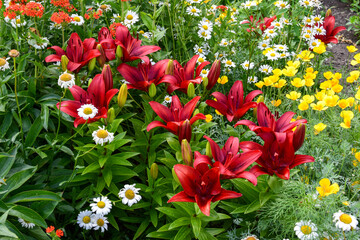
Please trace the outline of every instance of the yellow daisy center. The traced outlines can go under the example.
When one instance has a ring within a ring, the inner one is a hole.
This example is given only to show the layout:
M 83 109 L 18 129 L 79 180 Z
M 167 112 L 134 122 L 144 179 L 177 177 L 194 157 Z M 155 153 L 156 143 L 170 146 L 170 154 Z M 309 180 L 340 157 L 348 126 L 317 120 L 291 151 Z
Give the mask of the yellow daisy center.
M 98 219 L 97 222 L 98 227 L 99 226 L 103 226 L 104 224 L 104 220 L 102 219 Z
M 204 52 L 203 51 L 203 50 L 199 48 L 198 51 L 200 53 Z
M 105 203 L 103 201 L 99 201 L 97 204 L 98 207 L 100 208 L 104 208 L 105 207 Z
M 311 3 L 308 1 L 304 1 L 305 4 L 308 5 Z
M 346 224 L 350 224 L 352 222 L 352 218 L 347 214 L 342 214 L 339 219 L 340 219 L 340 221 Z
M 306 22 L 310 23 L 311 21 L 311 19 L 307 19 Z
M 72 76 L 70 74 L 66 73 L 65 73 L 60 76 L 60 80 L 66 82 L 71 80 L 72 78 Z
M 208 72 L 206 70 L 202 70 L 202 74 L 206 74 Z
M 252 237 L 247 237 L 246 240 L 256 240 L 256 238 L 255 238 L 251 236 Z
M 268 72 L 268 69 L 264 68 L 263 70 L 264 72 Z
M 105 139 L 103 138 L 106 138 L 108 136 L 108 132 L 105 130 L 101 129 L 99 131 L 98 129 L 96 136 L 97 134 L 97 137 Z
M 300 229 L 303 234 L 308 235 L 312 232 L 312 230 L 310 226 L 305 225 L 300 227 L 302 228 Z
M 270 55 L 271 57 L 275 57 L 277 55 L 275 53 L 271 53 Z
M 280 6 L 283 8 L 286 6 L 283 2 Z
M 129 189 L 125 192 L 125 196 L 126 198 L 131 200 L 132 199 L 135 197 L 135 193 L 130 189 Z
M 192 14 L 193 13 L 196 13 L 196 9 L 191 9 Z
M 197 60 L 202 63 L 203 61 L 204 63 L 204 59 L 201 57 Z
M 318 43 L 314 42 L 313 41 L 312 46 L 316 46 L 317 44 Z
M 223 57 L 223 54 L 219 54 L 219 57 Z
M 0 67 L 5 65 L 7 61 L 5 59 L 1 58 L 0 59 Z
M 202 29 L 208 30 L 208 26 L 206 25 L 201 26 L 204 28 Z
M 88 224 L 91 220 L 89 216 L 85 216 L 84 218 L 83 216 L 83 222 L 87 224 L 87 222 Z
M 21 23 L 21 19 L 16 19 L 16 24 L 20 24 Z
M 84 114 L 88 115 L 92 114 L 93 110 L 89 107 L 88 107 L 84 109 L 83 112 Z
M 268 45 L 264 43 L 263 42 L 262 47 L 266 47 Z
M 224 41 L 224 45 L 227 45 L 229 43 L 225 42 Z
M 310 35 L 306 34 L 305 37 L 306 38 L 310 38 Z
M 80 17 L 77 16 L 73 18 L 74 21 L 79 22 L 81 21 Z
M 319 17 L 315 17 L 314 20 L 315 21 L 317 22 L 321 20 L 320 19 Z
M 171 98 L 167 97 L 166 96 L 165 101 L 170 101 L 170 99 Z
M 207 36 L 206 32 L 202 32 L 202 36 Z
M 142 30 L 139 31 L 140 34 L 144 34 L 145 32 Z
M 227 65 L 231 65 L 233 63 L 229 60 L 227 60 L 226 63 Z
M 103 10 L 105 10 L 109 7 L 108 6 L 104 4 L 99 7 Z
M 133 18 L 133 16 L 131 15 L 127 15 L 127 17 L 125 17 L 129 20 L 132 20 Z

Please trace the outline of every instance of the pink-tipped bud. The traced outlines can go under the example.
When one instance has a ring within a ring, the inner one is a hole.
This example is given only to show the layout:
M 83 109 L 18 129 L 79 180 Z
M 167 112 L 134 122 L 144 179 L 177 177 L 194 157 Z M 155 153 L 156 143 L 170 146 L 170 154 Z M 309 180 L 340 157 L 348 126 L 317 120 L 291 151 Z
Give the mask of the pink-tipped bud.
M 304 124 L 299 124 L 301 125 L 297 126 L 294 132 L 293 137 L 293 142 L 294 152 L 296 152 L 303 144 L 305 137 L 305 132 L 306 128 Z
M 185 120 L 179 128 L 178 136 L 179 140 L 180 144 L 184 138 L 185 139 L 189 142 L 191 141 L 192 134 L 192 130 L 191 125 L 189 119 Z
M 113 78 L 111 69 L 110 65 L 106 64 L 105 64 L 102 71 L 103 78 L 105 85 L 105 92 L 106 92 L 112 89 L 113 87 Z
M 218 79 L 220 75 L 221 68 L 221 64 L 220 60 L 215 60 L 211 68 L 207 77 L 208 79 L 208 83 L 206 87 L 209 90 L 211 90 L 217 82 Z
M 106 61 L 106 56 L 101 44 L 98 44 L 96 48 L 98 49 L 101 55 L 96 58 L 97 62 L 99 63 L 100 67 L 103 67 Z
M 185 139 L 183 139 L 181 143 L 181 151 L 183 159 L 185 165 L 192 166 L 193 164 L 193 156 L 189 142 Z

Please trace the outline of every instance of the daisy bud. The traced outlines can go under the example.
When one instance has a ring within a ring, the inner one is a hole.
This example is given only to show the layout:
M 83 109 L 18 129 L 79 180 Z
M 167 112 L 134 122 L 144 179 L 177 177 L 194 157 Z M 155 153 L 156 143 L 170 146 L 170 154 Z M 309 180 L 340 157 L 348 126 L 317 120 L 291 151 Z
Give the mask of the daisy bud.
M 15 58 L 19 56 L 19 52 L 15 49 L 13 49 L 8 52 L 9 56 Z
M 169 60 L 168 63 L 167 67 L 165 71 L 165 74 L 168 75 L 173 75 L 174 69 L 174 65 L 173 60 Z
M 208 78 L 206 77 L 204 77 L 202 83 L 204 87 L 207 87 L 208 83 Z
M 156 87 L 154 83 L 152 83 L 149 88 L 149 95 L 152 99 L 156 94 L 156 90 L 157 91 Z
M 193 83 L 189 83 L 187 90 L 187 94 L 189 98 L 193 98 L 195 94 L 195 90 L 194 85 Z
M 113 78 L 111 70 L 111 67 L 107 64 L 106 63 L 103 67 L 102 73 L 105 85 L 105 90 L 106 92 L 112 89 L 113 87 Z
M 61 65 L 62 71 L 66 72 L 65 71 L 67 70 L 67 66 L 69 62 L 69 60 L 66 55 L 62 55 L 61 58 Z
M 192 166 L 193 164 L 193 157 L 191 149 L 189 142 L 185 139 L 183 139 L 181 143 L 181 151 L 183 159 L 185 165 Z
M 94 58 L 90 60 L 88 64 L 88 69 L 91 73 L 95 67 L 96 63 L 96 58 Z
M 206 155 L 211 158 L 212 158 L 212 156 L 211 147 L 209 142 L 207 142 L 206 147 Z
M 101 67 L 103 67 L 106 61 L 105 53 L 103 49 L 101 44 L 98 44 L 96 48 L 98 49 L 101 54 L 100 56 L 96 58 L 97 61 Z
M 118 102 L 118 104 L 120 108 L 124 107 L 125 103 L 126 103 L 128 91 L 127 84 L 123 84 L 120 88 L 117 100 Z
M 108 111 L 107 116 L 107 123 L 110 124 L 114 121 L 115 117 L 115 112 L 114 108 L 110 108 Z
M 150 170 L 150 174 L 153 179 L 156 180 L 158 176 L 158 165 L 155 163 L 154 162 L 151 166 Z
M 120 60 L 123 56 L 122 48 L 119 46 L 117 46 L 116 51 L 116 55 Z

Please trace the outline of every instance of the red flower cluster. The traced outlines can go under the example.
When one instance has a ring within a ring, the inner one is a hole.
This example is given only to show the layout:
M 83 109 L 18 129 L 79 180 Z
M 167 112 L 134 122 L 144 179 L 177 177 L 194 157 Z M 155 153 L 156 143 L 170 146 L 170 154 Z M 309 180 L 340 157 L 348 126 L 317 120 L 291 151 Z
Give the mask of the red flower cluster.
M 250 27 L 246 30 L 249 32 L 252 32 L 256 30 L 256 29 L 260 29 L 262 32 L 263 34 L 266 29 L 271 29 L 275 27 L 270 24 L 277 18 L 276 15 L 270 18 L 264 17 L 266 18 L 262 19 L 261 18 L 257 21 L 255 22 L 256 19 L 251 14 L 250 18 L 250 21 L 246 20 L 241 22 L 240 24 L 246 24 Z
M 40 18 L 42 17 L 44 12 L 44 8 L 41 3 L 33 2 L 31 1 L 25 5 L 24 11 L 25 15 L 29 16 L 30 17 L 36 17 Z
M 92 9 L 94 8 L 89 8 L 88 10 L 87 8 L 87 12 L 84 16 L 85 19 L 88 20 L 91 18 L 97 19 L 101 18 L 99 17 L 102 16 L 102 11 L 100 9 L 96 11 L 94 10 Z
M 64 236 L 64 232 L 60 229 L 57 229 L 55 232 L 55 234 L 52 232 L 56 229 L 55 228 L 54 226 L 49 226 L 51 227 L 46 228 L 46 233 L 47 233 L 51 236 L 55 237 L 56 234 L 57 237 L 62 238 L 60 237 Z
M 115 37 L 116 31 L 117 28 L 121 26 L 124 26 L 120 23 L 115 22 L 113 23 L 109 26 L 109 29 L 112 36 L 113 37 Z
M 74 10 L 77 11 L 77 9 L 71 4 L 70 4 L 69 0 L 51 0 L 51 2 L 50 3 L 55 6 L 58 7 L 64 8 L 66 11 L 70 12 Z
M 2 8 L 3 2 L 0 0 L 0 8 Z
M 62 11 L 58 11 L 60 12 L 54 12 L 51 17 L 50 20 L 55 23 L 58 24 L 66 23 L 70 23 L 72 20 L 73 19 L 69 16 L 70 15 Z
M 12 4 L 7 7 L 3 13 L 4 17 L 8 17 L 10 19 L 15 19 L 16 17 L 24 14 L 24 5 L 14 4 Z

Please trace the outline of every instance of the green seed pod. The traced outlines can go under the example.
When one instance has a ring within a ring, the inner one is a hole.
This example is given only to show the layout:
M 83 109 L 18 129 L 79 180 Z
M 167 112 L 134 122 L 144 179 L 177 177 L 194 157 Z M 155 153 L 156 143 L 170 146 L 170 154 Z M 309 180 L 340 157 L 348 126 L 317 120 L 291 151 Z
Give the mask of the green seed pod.
M 211 158 L 212 158 L 212 154 L 210 144 L 211 143 L 207 142 L 206 147 L 206 155 Z
M 195 90 L 194 85 L 193 83 L 189 83 L 187 90 L 187 94 L 189 98 L 193 98 L 195 94 Z
M 206 77 L 204 77 L 202 83 L 204 87 L 207 87 L 208 83 L 208 78 Z
M 125 103 L 126 103 L 128 91 L 127 84 L 123 84 L 120 88 L 119 93 L 117 98 L 118 104 L 120 108 L 124 107 Z
M 149 88 L 149 95 L 152 99 L 156 94 L 156 90 L 157 91 L 156 87 L 154 83 L 152 83 Z
M 115 117 L 115 112 L 114 108 L 110 108 L 108 111 L 107 116 L 107 123 L 110 124 L 114 121 Z
M 88 69 L 91 73 L 92 72 L 96 65 L 96 58 L 94 58 L 90 60 L 88 64 Z
M 151 166 L 150 170 L 150 174 L 153 179 L 156 180 L 158 176 L 158 165 L 155 163 L 154 162 Z
M 121 59 L 123 56 L 123 52 L 121 47 L 119 46 L 117 46 L 116 51 L 116 56 Z
M 67 66 L 69 62 L 69 60 L 66 55 L 62 55 L 61 58 L 61 65 L 62 71 L 66 72 L 65 71 L 67 70 Z

